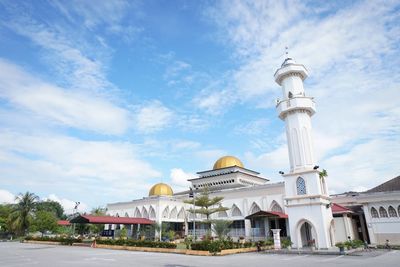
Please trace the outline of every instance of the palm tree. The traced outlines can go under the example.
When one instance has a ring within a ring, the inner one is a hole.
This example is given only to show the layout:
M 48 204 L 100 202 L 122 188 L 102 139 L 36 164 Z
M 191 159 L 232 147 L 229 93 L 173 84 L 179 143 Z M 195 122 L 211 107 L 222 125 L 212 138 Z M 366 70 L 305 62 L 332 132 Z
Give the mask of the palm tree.
M 320 172 L 319 173 L 319 177 L 322 178 L 329 176 L 328 175 L 327 171 L 324 169 Z
M 35 208 L 36 203 L 39 199 L 39 197 L 33 193 L 27 192 L 24 194 L 20 193 L 15 199 L 17 202 L 13 209 L 11 216 L 12 223 L 17 232 L 21 233 L 26 234 L 26 232 L 29 228 Z

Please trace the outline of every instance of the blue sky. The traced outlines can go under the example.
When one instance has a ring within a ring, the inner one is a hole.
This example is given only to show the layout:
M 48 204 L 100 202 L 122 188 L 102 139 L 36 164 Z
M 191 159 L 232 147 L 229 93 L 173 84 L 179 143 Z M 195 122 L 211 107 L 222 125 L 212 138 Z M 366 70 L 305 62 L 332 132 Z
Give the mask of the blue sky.
M 200 1 L 0 1 L 0 202 L 10 202 L 18 192 L 33 191 L 41 197 L 60 201 L 68 211 L 74 201 L 81 201 L 83 210 L 115 201 L 125 201 L 145 196 L 152 184 L 161 181 L 171 184 L 176 191 L 187 187 L 186 179 L 194 176 L 196 172 L 210 169 L 218 157 L 228 154 L 238 156 L 247 168 L 255 170 L 272 181 L 282 181 L 278 171 L 289 169 L 284 124 L 278 119 L 273 102 L 282 92 L 272 76 L 284 59 L 284 46 L 290 46 L 290 55 L 309 69 L 310 76 L 305 83 L 306 93 L 315 97 L 318 110 L 313 120 L 315 147 L 319 165 L 328 170 L 330 191 L 336 193 L 351 190 L 364 190 L 399 175 L 400 152 L 400 106 L 398 102 L 400 75 L 399 59 L 400 11 L 397 1 Z

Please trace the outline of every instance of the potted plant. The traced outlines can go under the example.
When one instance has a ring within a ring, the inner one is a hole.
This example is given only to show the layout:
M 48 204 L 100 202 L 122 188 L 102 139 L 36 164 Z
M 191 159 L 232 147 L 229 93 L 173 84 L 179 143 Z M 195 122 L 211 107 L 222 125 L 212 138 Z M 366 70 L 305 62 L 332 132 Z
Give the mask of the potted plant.
M 344 255 L 344 251 L 345 245 L 343 242 L 339 242 L 334 245 L 337 247 L 338 247 L 341 255 Z

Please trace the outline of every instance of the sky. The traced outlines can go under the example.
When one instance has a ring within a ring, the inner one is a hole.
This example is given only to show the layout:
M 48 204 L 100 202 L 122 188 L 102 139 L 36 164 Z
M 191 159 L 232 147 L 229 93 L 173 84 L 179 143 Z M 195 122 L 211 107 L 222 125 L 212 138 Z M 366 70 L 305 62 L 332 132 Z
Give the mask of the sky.
M 233 155 L 241 159 L 245 167 L 257 171 L 273 182 L 283 181 L 278 171 L 288 171 L 289 164 L 284 123 L 277 116 L 274 101 L 281 96 L 281 88 L 274 81 L 273 74 L 285 58 L 285 46 L 289 47 L 290 56 L 309 70 L 309 77 L 305 82 L 306 94 L 315 97 L 317 112 L 312 118 L 314 145 L 319 165 L 329 173 L 328 184 L 331 193 L 366 190 L 400 174 L 400 106 L 398 98 L 400 91 L 400 1 L 165 1 L 161 0 L 123 1 L 77 1 L 14 1 L 0 0 L 0 202 L 12 202 L 19 193 L 30 191 L 45 199 L 60 201 L 68 213 L 78 200 L 82 211 L 110 203 L 146 197 L 152 184 L 160 182 L 169 183 L 176 192 L 188 188 L 187 179 L 195 177 L 197 172 L 211 169 L 217 158 L 226 155 Z

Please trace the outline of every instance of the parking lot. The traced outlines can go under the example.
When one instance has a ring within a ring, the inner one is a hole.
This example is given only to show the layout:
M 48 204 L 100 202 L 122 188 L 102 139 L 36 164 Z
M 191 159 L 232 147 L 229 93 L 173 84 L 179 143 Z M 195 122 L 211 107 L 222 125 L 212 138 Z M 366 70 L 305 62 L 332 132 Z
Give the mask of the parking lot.
M 290 255 L 257 253 L 235 254 L 237 255 L 208 257 L 160 253 L 136 252 L 100 249 L 96 249 L 85 247 L 72 247 L 47 245 L 27 244 L 12 242 L 4 242 L 0 244 L 0 266 L 55 266 L 59 267 L 82 266 L 154 266 L 171 267 L 175 266 L 179 267 L 204 266 L 231 266 L 229 267 L 242 266 L 254 267 L 261 266 L 328 266 L 361 266 L 365 267 L 372 266 L 399 266 L 400 258 L 400 251 L 376 251 L 359 253 L 358 256 L 325 256 L 303 255 Z

